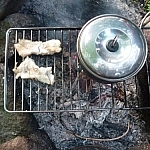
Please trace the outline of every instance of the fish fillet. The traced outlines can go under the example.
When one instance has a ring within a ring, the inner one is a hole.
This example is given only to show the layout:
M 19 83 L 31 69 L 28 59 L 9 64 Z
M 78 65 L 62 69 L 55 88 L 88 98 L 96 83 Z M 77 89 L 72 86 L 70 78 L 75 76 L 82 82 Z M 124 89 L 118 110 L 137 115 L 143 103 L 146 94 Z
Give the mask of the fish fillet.
M 61 50 L 61 46 L 60 48 L 61 43 L 58 39 L 54 39 L 46 41 L 47 42 L 37 41 L 33 41 L 25 39 L 19 39 L 19 42 L 14 44 L 15 49 L 16 49 L 20 56 L 24 57 L 28 56 L 32 54 L 39 55 L 53 55 L 55 53 L 59 53 Z
M 13 70 L 16 76 L 16 78 L 17 80 L 20 76 L 23 79 L 36 79 L 41 82 L 53 85 L 54 81 L 54 75 L 52 73 L 52 67 L 39 67 L 35 64 L 34 60 L 30 58 L 27 56 L 23 62 L 17 67 L 16 66 Z

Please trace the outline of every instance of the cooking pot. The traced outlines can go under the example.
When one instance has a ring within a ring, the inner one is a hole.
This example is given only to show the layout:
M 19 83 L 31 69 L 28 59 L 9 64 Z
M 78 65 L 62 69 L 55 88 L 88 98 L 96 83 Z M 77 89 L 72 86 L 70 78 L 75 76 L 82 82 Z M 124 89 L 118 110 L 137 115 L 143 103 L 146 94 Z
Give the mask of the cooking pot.
M 85 72 L 92 78 L 101 82 L 118 82 L 130 78 L 138 73 L 141 69 L 145 63 L 147 55 L 148 50 L 146 41 L 144 36 L 140 28 L 131 21 L 124 17 L 118 15 L 110 14 L 101 15 L 94 18 L 88 21 L 82 28 L 79 33 L 77 40 L 77 50 L 80 64 Z

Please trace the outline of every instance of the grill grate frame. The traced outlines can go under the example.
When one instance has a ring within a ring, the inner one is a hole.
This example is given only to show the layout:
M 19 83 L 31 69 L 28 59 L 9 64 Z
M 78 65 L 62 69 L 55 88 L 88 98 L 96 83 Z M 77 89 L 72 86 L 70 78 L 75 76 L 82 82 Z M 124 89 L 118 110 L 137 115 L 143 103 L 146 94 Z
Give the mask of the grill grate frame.
M 97 85 L 96 89 L 98 94 L 99 104 L 95 107 L 88 105 L 82 107 L 82 103 L 78 108 L 74 106 L 73 93 L 76 89 L 77 97 L 77 101 L 81 101 L 80 91 L 81 83 L 79 82 L 80 78 L 81 68 L 78 59 L 75 60 L 75 64 L 72 60 L 72 51 L 75 55 L 76 51 L 76 40 L 79 32 L 81 28 L 73 27 L 69 28 L 65 27 L 33 27 L 31 28 L 10 28 L 6 33 L 5 59 L 4 87 L 4 109 L 9 112 L 61 112 L 66 111 L 70 112 L 72 111 L 76 112 L 81 111 L 93 111 L 111 109 L 125 110 L 138 109 L 150 109 L 150 107 L 145 107 L 141 106 L 140 97 L 137 76 L 135 76 L 131 79 L 132 83 L 130 81 L 123 81 L 118 83 L 104 84 L 94 81 L 95 85 Z M 53 66 L 54 70 L 55 81 L 54 85 L 48 85 L 39 83 L 41 82 L 30 80 L 31 79 L 26 80 L 18 79 L 16 80 L 14 74 L 13 81 L 13 89 L 14 87 L 13 96 L 13 100 L 8 97 L 8 91 L 11 89 L 8 89 L 9 76 L 8 57 L 8 52 L 11 48 L 14 52 L 14 67 L 18 61 L 18 56 L 16 51 L 13 47 L 13 44 L 17 42 L 19 38 L 28 39 L 35 41 L 46 41 L 53 38 L 61 41 L 63 51 L 59 54 L 57 54 L 50 56 L 31 56 L 31 58 L 36 59 L 36 64 L 40 66 L 42 61 L 45 61 L 44 64 L 45 67 L 49 66 Z M 111 94 L 110 101 L 111 99 L 111 104 L 108 108 L 101 104 L 102 103 L 101 98 L 103 95 L 102 91 L 104 86 L 108 86 Z M 118 84 L 122 85 L 123 98 L 121 106 L 116 105 L 115 94 L 115 89 Z M 134 83 L 135 85 L 135 92 L 136 94 L 135 99 L 135 103 L 127 100 L 127 89 Z M 149 96 L 150 94 L 150 65 L 147 59 L 145 66 L 147 71 L 147 88 L 149 88 Z M 86 102 L 89 102 L 88 80 L 88 76 L 85 81 L 85 91 L 81 93 L 83 94 Z M 58 107 L 57 86 L 59 86 L 61 90 L 61 102 Z M 69 107 L 65 107 L 65 100 L 67 94 L 69 96 L 69 100 L 70 104 Z M 57 71 L 58 70 L 57 65 L 58 60 L 59 58 L 61 70 Z M 21 102 L 21 107 L 17 108 L 17 104 L 18 98 Z M 68 66 L 68 78 L 66 74 L 65 76 L 66 71 L 65 70 L 66 66 Z M 29 105 L 28 110 L 24 104 L 26 100 Z M 45 93 L 41 95 L 41 89 L 45 88 Z M 12 105 L 13 105 L 11 109 L 7 106 L 11 101 Z M 36 82 L 36 88 L 33 94 L 33 86 Z M 76 72 L 73 72 L 72 66 L 75 65 Z M 28 99 L 25 95 L 25 92 L 29 92 Z M 53 103 L 51 103 L 50 99 L 51 95 L 53 98 Z M 64 50 L 67 55 L 67 61 L 64 55 Z M 69 87 L 67 93 L 65 92 L 66 86 Z M 60 76 L 60 80 L 58 83 L 57 80 L 58 76 Z M 143 30 L 150 30 L 150 28 L 143 28 Z M 74 83 L 76 81 L 75 89 L 73 89 Z M 74 80 L 72 74 L 76 74 Z M 26 85 L 28 85 L 28 89 L 26 91 Z M 66 80 L 68 80 L 68 84 L 66 84 Z M 41 102 L 41 96 L 43 100 Z M 18 84 L 20 85 L 18 89 Z

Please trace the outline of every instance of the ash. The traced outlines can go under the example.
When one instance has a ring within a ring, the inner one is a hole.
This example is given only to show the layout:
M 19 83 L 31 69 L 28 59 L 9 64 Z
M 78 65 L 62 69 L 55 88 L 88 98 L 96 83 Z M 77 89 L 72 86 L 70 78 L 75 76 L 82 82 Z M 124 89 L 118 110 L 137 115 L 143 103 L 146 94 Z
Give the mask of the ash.
M 146 136 L 144 133 L 144 122 L 140 119 L 140 115 L 137 111 L 117 110 L 109 109 L 98 111 L 93 110 L 97 108 L 97 104 L 92 104 L 91 109 L 93 111 L 85 112 L 73 112 L 51 113 L 38 113 L 34 114 L 39 123 L 42 129 L 46 130 L 48 134 L 55 144 L 58 149 L 66 150 L 72 147 L 76 146 L 94 144 L 100 144 L 112 150 L 118 150 L 123 149 L 125 150 L 131 147 L 136 145 L 140 145 L 147 142 Z M 109 92 L 111 89 L 107 87 L 107 89 L 103 84 L 105 98 L 101 98 L 101 107 L 104 108 L 110 107 L 112 105 L 112 101 L 109 95 Z M 82 137 L 87 137 L 91 140 L 81 139 L 68 132 L 68 130 L 81 136 Z M 124 104 L 120 101 L 116 100 L 114 106 L 119 107 Z M 108 141 L 101 141 L 101 139 L 113 139 L 120 136 L 122 137 L 116 140 Z M 124 137 L 123 135 L 127 130 L 128 122 L 130 129 Z M 80 102 L 79 100 L 75 105 L 78 106 Z M 87 106 L 87 101 L 83 101 L 86 103 Z M 100 139 L 96 141 L 93 140 Z M 132 101 L 134 100 L 132 97 Z

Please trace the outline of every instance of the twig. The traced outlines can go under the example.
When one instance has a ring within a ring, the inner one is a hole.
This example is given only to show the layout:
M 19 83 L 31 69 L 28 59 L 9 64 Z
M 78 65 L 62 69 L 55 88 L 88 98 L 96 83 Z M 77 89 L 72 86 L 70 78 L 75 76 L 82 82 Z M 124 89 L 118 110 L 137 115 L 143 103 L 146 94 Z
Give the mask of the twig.
M 128 126 L 126 132 L 122 134 L 122 135 L 115 138 L 108 139 L 110 138 L 105 139 L 93 138 L 89 137 L 85 137 L 78 135 L 78 134 L 67 129 L 67 132 L 74 135 L 74 136 L 79 138 L 82 139 L 88 140 L 99 141 L 112 141 L 120 139 L 124 137 L 129 131 L 130 127 L 130 123 L 128 121 Z

